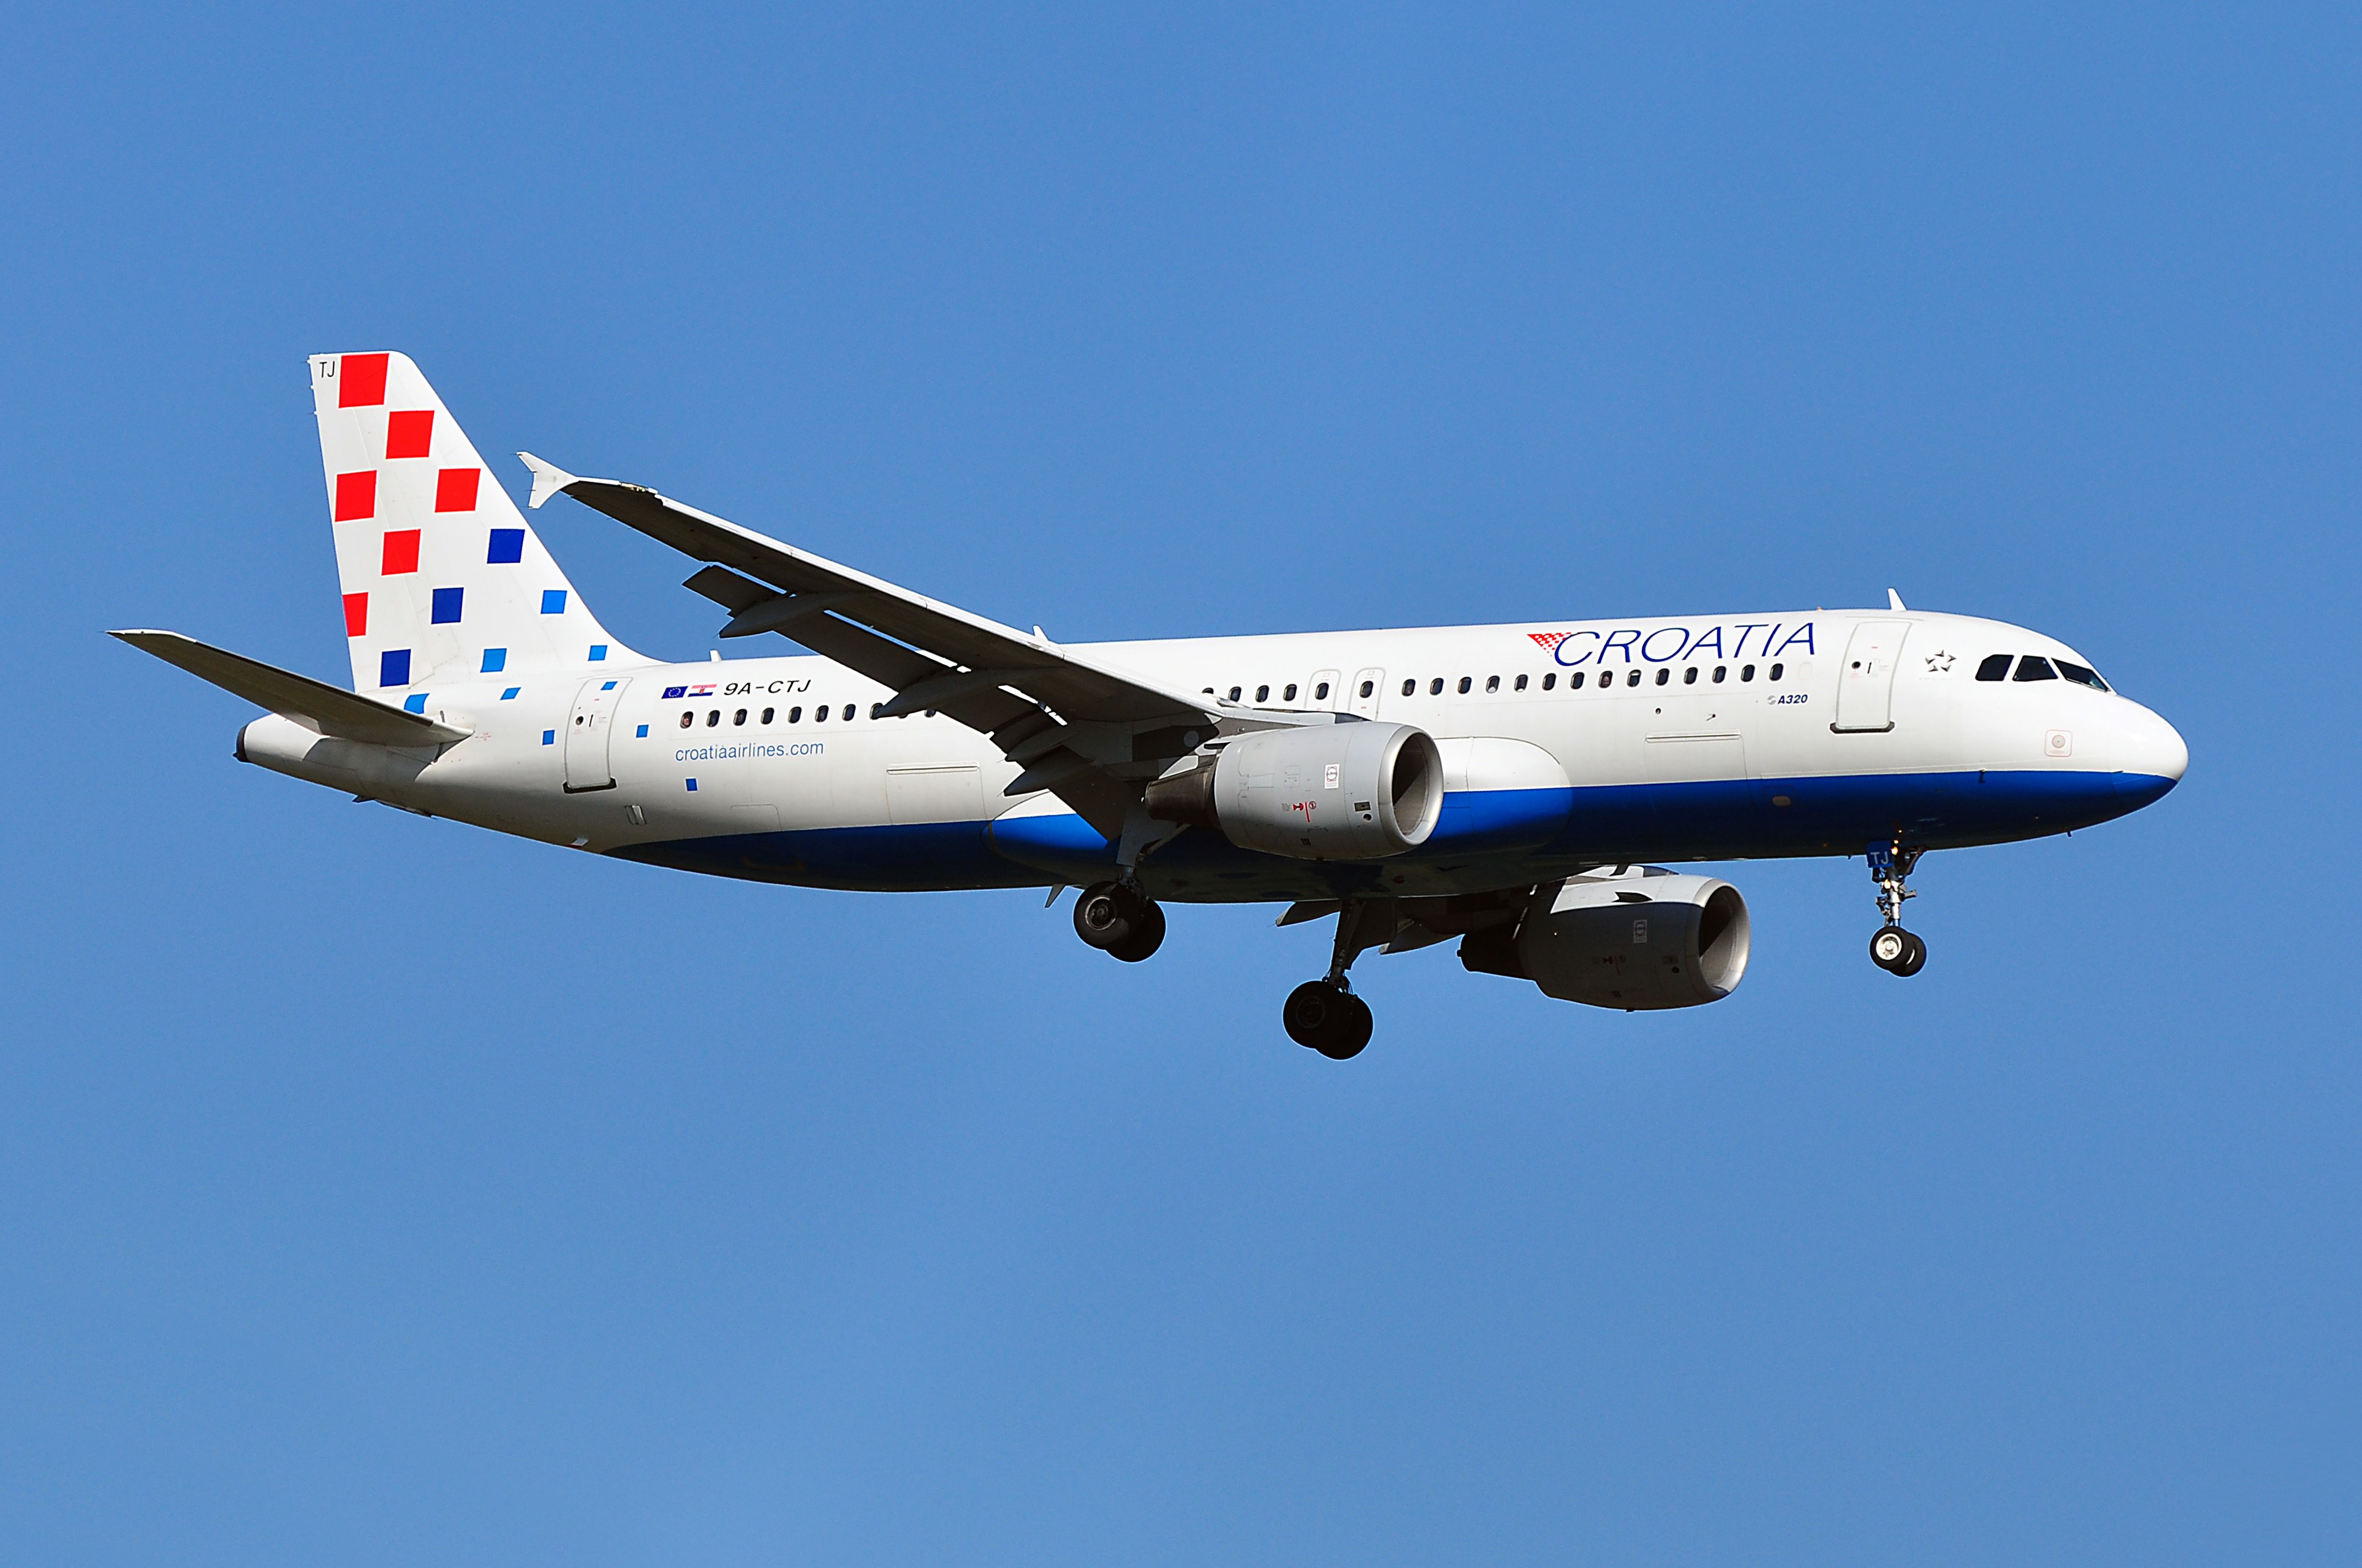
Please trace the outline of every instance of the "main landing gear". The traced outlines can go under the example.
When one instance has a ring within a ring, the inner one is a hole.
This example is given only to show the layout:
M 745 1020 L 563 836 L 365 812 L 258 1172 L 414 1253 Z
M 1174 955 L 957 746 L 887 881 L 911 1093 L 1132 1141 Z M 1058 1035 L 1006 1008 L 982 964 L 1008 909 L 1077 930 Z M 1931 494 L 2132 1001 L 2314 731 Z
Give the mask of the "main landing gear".
M 1126 962 L 1141 962 L 1155 953 L 1165 936 L 1166 921 L 1160 906 L 1131 883 L 1108 882 L 1085 888 L 1076 903 L 1073 918 L 1078 937 L 1087 944 Z
M 1917 895 L 1905 885 L 1924 850 L 1904 845 L 1899 835 L 1890 842 L 1871 844 L 1866 852 L 1870 872 L 1879 890 L 1876 899 L 1884 923 L 1870 941 L 1870 954 L 1874 964 L 1903 978 L 1917 974 L 1926 962 L 1926 946 L 1921 938 L 1900 926 L 1900 910 L 1904 901 Z
M 1362 950 L 1386 943 L 1392 933 L 1391 905 L 1379 901 L 1347 901 L 1341 905 L 1330 971 L 1325 978 L 1307 982 L 1292 991 L 1283 1009 L 1283 1024 L 1291 1039 L 1333 1060 L 1344 1060 L 1358 1055 L 1369 1043 L 1374 1024 L 1370 1007 L 1352 991 L 1346 971 Z
M 1334 981 L 1325 979 L 1308 981 L 1292 991 L 1283 1008 L 1283 1025 L 1292 1040 L 1334 1060 L 1349 1059 L 1365 1047 L 1373 1033 L 1374 1018 L 1370 1007 L 1349 989 L 1341 975 Z

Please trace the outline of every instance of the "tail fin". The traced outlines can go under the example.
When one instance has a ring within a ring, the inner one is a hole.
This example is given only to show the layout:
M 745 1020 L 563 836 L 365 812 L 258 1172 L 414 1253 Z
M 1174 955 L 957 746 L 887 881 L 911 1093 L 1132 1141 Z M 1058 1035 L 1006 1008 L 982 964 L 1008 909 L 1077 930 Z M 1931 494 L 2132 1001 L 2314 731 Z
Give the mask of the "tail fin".
M 601 627 L 412 360 L 399 352 L 314 356 L 311 367 L 356 691 L 370 692 L 510 671 L 639 661 Z

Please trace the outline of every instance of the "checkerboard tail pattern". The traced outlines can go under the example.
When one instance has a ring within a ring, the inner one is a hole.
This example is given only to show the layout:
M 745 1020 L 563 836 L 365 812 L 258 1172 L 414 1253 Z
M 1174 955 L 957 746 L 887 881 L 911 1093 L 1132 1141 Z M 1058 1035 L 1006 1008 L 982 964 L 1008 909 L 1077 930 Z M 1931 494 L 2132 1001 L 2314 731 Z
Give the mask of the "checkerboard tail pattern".
M 635 659 L 597 621 L 413 361 L 398 352 L 315 355 L 310 365 L 355 689 L 395 702 L 433 683 L 484 679 L 484 672 L 563 672 Z

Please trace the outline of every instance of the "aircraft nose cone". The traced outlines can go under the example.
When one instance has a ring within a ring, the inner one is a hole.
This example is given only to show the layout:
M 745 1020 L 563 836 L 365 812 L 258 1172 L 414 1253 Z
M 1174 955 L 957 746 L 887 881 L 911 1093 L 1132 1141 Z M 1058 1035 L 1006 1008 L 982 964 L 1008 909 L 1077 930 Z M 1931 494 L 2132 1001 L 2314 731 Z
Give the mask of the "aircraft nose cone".
M 2145 707 L 2139 710 L 2139 720 L 2125 738 L 2119 770 L 2115 777 L 2116 792 L 2135 808 L 2150 804 L 2170 791 L 2185 773 L 2189 759 L 2187 744 L 2172 725 Z

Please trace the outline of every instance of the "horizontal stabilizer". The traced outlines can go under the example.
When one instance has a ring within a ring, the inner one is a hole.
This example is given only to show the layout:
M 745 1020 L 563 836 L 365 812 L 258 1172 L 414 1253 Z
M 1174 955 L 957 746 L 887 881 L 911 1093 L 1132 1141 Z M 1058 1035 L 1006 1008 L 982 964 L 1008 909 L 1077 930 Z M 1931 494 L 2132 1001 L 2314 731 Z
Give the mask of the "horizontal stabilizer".
M 465 739 L 469 733 L 321 681 L 214 647 L 175 632 L 153 630 L 111 630 L 110 635 L 318 733 L 376 745 L 417 748 L 445 744 Z

